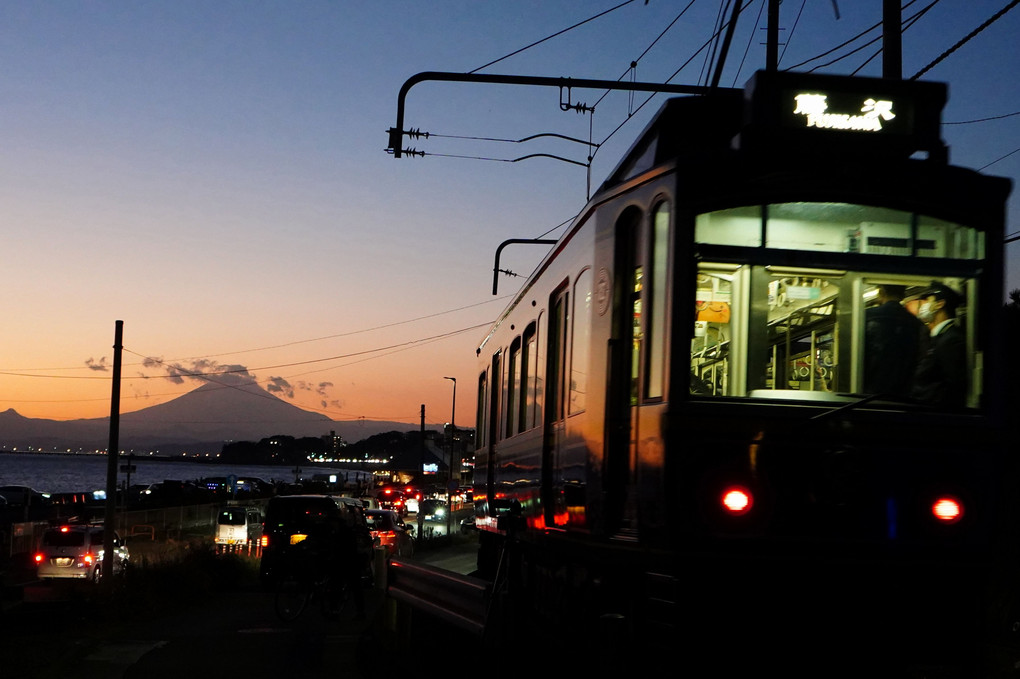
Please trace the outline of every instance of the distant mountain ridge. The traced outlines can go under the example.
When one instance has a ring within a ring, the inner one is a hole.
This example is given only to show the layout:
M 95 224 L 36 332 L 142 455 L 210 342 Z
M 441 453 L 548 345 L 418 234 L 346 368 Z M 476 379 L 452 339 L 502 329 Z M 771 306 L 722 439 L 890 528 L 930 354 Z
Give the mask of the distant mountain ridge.
M 276 435 L 287 435 L 298 437 L 327 435 L 334 431 L 350 443 L 382 432 L 411 430 L 417 427 L 405 423 L 372 421 L 340 422 L 290 404 L 253 383 L 227 387 L 219 384 L 207 384 L 168 402 L 120 415 L 119 448 L 126 449 L 194 448 L 196 452 L 219 452 L 225 441 L 256 440 Z M 109 417 L 63 421 L 25 417 L 11 409 L 0 413 L 0 448 L 7 449 L 34 447 L 49 450 L 105 449 L 109 442 Z

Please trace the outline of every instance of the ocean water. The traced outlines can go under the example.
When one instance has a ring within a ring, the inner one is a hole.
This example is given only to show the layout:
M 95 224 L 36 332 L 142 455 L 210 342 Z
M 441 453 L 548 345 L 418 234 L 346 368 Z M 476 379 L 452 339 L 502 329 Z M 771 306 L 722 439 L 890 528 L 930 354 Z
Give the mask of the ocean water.
M 39 491 L 50 493 L 77 493 L 105 489 L 107 473 L 107 457 L 103 455 L 36 453 L 0 453 L 0 486 L 18 485 L 31 487 Z M 192 481 L 207 477 L 235 475 L 239 477 L 252 476 L 267 481 L 295 481 L 297 476 L 307 479 L 319 473 L 336 473 L 353 481 L 368 476 L 366 472 L 348 469 L 335 465 L 308 464 L 301 467 L 297 475 L 291 466 L 234 465 L 135 457 L 132 461 L 135 468 L 130 477 L 130 485 L 155 483 L 167 480 Z M 127 473 L 118 471 L 118 487 L 127 481 Z M 126 458 L 120 458 L 118 468 L 127 462 Z

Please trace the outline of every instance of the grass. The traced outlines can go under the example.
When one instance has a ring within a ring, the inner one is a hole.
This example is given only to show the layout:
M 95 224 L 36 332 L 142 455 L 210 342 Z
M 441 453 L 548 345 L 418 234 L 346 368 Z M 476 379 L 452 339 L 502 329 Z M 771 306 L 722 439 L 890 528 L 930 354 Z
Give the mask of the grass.
M 137 614 L 146 615 L 173 610 L 192 603 L 207 600 L 210 595 L 253 588 L 258 585 L 258 558 L 240 554 L 219 554 L 211 540 L 206 538 L 196 538 L 192 540 L 145 544 L 133 544 L 131 563 L 123 577 L 116 580 L 109 591 L 99 594 L 111 598 L 111 609 L 123 617 L 130 618 Z

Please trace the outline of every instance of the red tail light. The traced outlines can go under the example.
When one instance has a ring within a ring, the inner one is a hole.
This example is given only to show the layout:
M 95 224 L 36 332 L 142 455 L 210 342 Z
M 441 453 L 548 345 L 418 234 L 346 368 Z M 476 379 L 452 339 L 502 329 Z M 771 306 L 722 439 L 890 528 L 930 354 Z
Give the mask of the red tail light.
M 38 553 L 34 555 L 34 559 L 35 563 L 39 564 L 43 562 L 45 558 L 44 554 L 40 553 Z
M 964 512 L 962 504 L 955 498 L 947 496 L 943 496 L 938 498 L 933 504 L 931 509 L 932 513 L 937 520 L 941 522 L 950 524 L 958 522 L 962 517 Z
M 83 561 L 87 564 L 91 565 L 93 562 L 93 557 L 91 554 L 87 554 L 83 556 Z
M 723 506 L 726 511 L 733 515 L 742 515 L 748 513 L 753 505 L 753 496 L 746 488 L 734 486 L 724 490 L 720 499 Z
M 267 547 L 269 542 L 269 538 L 267 534 L 263 534 L 260 539 L 260 546 L 263 548 Z

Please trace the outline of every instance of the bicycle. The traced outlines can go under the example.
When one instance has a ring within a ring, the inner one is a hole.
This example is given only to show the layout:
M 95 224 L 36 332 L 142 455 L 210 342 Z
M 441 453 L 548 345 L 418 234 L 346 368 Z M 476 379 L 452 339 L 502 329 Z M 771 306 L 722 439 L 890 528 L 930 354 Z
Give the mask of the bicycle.
M 346 583 L 332 573 L 323 559 L 302 550 L 289 555 L 282 574 L 278 581 L 274 605 L 278 617 L 286 622 L 292 622 L 298 618 L 310 604 L 318 603 L 323 616 L 330 619 L 338 619 L 345 609 L 351 597 Z

